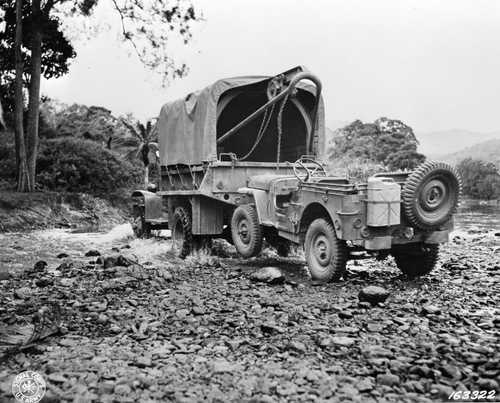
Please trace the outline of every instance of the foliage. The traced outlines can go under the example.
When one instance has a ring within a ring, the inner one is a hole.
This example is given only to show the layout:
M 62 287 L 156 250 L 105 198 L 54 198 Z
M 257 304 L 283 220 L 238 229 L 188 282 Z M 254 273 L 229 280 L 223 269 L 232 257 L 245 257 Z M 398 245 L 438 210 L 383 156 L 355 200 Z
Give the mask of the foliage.
M 61 19 L 49 14 L 48 10 L 41 15 L 44 33 L 42 45 L 42 54 L 41 58 L 42 68 L 42 75 L 47 79 L 59 77 L 68 72 L 69 62 L 76 54 L 71 44 L 65 37 L 61 30 Z M 2 99 L 6 115 L 10 116 L 13 112 L 14 104 L 14 97 L 13 84 L 15 76 L 15 66 L 14 47 L 16 23 L 15 6 L 15 0 L 0 0 L 0 8 L 6 12 L 0 19 L 0 23 L 4 24 L 5 30 L 0 32 L 0 79 Z M 24 63 L 24 76 L 25 86 L 29 82 L 31 63 L 30 51 L 33 32 L 32 12 L 30 2 L 26 1 L 23 5 L 23 38 L 22 55 Z
M 75 56 L 74 49 L 64 34 L 61 20 L 77 16 L 91 17 L 99 2 L 110 4 L 117 13 L 121 21 L 122 39 L 129 42 L 143 64 L 149 68 L 161 72 L 165 84 L 171 78 L 184 76 L 188 72 L 185 64 L 178 66 L 170 56 L 167 47 L 170 38 L 176 34 L 187 44 L 191 38 L 191 23 L 200 19 L 189 0 L 58 0 L 33 0 L 29 1 L 15 0 L 0 0 L 0 25 L 3 29 L 0 33 L 0 86 L 8 89 L 0 91 L 10 97 L 1 101 L 7 100 L 11 113 L 16 115 L 15 121 L 16 131 L 16 151 L 18 191 L 33 191 L 35 182 L 39 137 L 40 84 L 42 75 L 47 78 L 56 77 L 67 72 L 69 59 Z M 23 123 L 23 115 L 25 92 L 29 88 L 27 123 Z M 109 136 L 108 145 L 112 142 Z M 13 82 L 16 90 L 12 90 Z
M 46 78 L 58 77 L 67 73 L 69 61 L 76 56 L 73 46 L 65 36 L 62 21 L 77 15 L 91 17 L 99 2 L 109 2 L 120 17 L 123 40 L 129 42 L 143 64 L 151 69 L 159 71 L 166 79 L 184 76 L 187 72 L 186 64 L 176 65 L 167 48 L 173 35 L 178 35 L 184 43 L 188 43 L 192 37 L 192 23 L 201 19 L 192 4 L 185 0 L 170 1 L 160 0 L 152 2 L 140 0 L 60 0 L 58 1 L 47 1 L 42 4 L 41 26 L 43 31 L 42 54 L 42 74 Z M 0 22 L 5 28 L 0 34 L 0 75 L 2 87 L 13 81 L 14 75 L 15 0 L 0 0 L 0 9 L 4 11 L 0 16 Z M 29 77 L 31 61 L 29 51 L 33 34 L 31 2 L 26 0 L 23 5 L 23 55 L 26 77 Z
M 120 156 L 92 141 L 65 137 L 47 140 L 42 145 L 39 156 L 37 181 L 43 188 L 51 190 L 61 190 L 75 192 L 85 192 L 93 194 L 105 194 L 123 187 L 131 186 L 140 182 L 142 174 L 141 170 L 124 160 Z
M 153 120 L 148 120 L 145 125 L 137 121 L 132 120 L 129 116 L 129 120 L 123 119 L 121 120 L 128 130 L 131 135 L 120 138 L 115 142 L 119 146 L 128 148 L 128 152 L 125 153 L 125 157 L 131 161 L 140 159 L 144 167 L 144 186 L 147 187 L 151 180 L 156 182 L 159 171 L 154 169 L 157 164 L 157 152 L 159 151 L 158 142 L 158 134 L 156 122 Z M 153 168 L 151 173 L 157 174 L 150 179 L 150 168 Z
M 64 18 L 70 18 L 76 15 L 91 17 L 99 3 L 108 3 L 120 18 L 122 40 L 129 43 L 132 49 L 144 66 L 161 74 L 166 83 L 172 78 L 183 77 L 187 72 L 187 66 L 182 63 L 178 65 L 170 55 L 169 46 L 173 37 L 178 37 L 185 45 L 192 39 L 192 23 L 201 19 L 190 0 L 157 0 L 153 1 L 134 0 L 62 0 L 57 8 L 58 15 Z
M 496 166 L 492 163 L 482 161 L 470 158 L 468 158 L 461 161 L 457 166 L 457 168 L 462 178 L 463 186 L 463 193 L 473 198 L 490 200 L 491 199 L 500 198 L 500 174 Z
M 343 128 L 336 131 L 329 157 L 334 161 L 339 159 L 347 161 L 354 160 L 361 164 L 370 162 L 376 165 L 384 166 L 392 170 L 399 169 L 412 169 L 424 161 L 425 157 L 417 152 L 418 142 L 411 128 L 399 120 L 393 120 L 386 118 L 379 118 L 373 123 L 367 123 L 357 120 Z
M 118 118 L 112 115 L 111 111 L 105 108 L 97 106 L 88 106 L 79 104 L 67 105 L 48 99 L 41 103 L 41 115 L 46 126 L 44 131 L 40 130 L 40 137 L 57 137 L 69 136 L 81 138 L 98 142 L 107 146 L 114 137 L 118 137 L 124 135 L 127 129 Z
M 156 163 L 156 158 L 155 153 L 158 149 L 158 133 L 156 123 L 154 120 L 148 120 L 145 125 L 140 122 L 121 119 L 121 122 L 127 127 L 129 135 L 117 140 L 116 144 L 126 147 L 133 147 L 126 155 L 127 158 L 131 160 L 139 158 L 145 166 Z
M 5 181 L 12 182 L 15 180 L 16 165 L 15 160 L 14 140 L 14 136 L 12 132 L 8 131 L 2 132 L 0 129 L 0 179 Z
M 360 158 L 336 158 L 330 161 L 328 168 L 329 173 L 334 176 L 345 177 L 355 182 L 364 182 L 371 176 L 377 173 L 387 171 L 387 168 L 382 164 L 367 160 L 364 160 Z

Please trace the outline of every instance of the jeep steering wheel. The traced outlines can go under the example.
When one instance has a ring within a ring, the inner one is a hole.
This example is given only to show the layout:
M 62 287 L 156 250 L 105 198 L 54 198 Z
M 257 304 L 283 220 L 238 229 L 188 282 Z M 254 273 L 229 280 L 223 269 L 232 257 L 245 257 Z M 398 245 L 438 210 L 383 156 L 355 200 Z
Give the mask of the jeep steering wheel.
M 306 157 L 302 157 L 293 163 L 293 170 L 294 174 L 300 182 L 308 182 L 311 177 L 324 176 L 328 176 L 323 166 L 317 161 L 312 158 Z M 304 164 L 314 165 L 313 167 L 309 167 Z

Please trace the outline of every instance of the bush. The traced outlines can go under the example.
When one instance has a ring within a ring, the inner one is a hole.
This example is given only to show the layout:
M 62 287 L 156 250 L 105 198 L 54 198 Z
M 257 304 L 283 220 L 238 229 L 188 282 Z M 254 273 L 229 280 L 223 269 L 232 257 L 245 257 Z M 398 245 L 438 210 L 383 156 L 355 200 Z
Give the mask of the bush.
M 1 132 L 0 130 L 0 179 L 4 182 L 15 183 L 16 173 L 15 150 L 14 139 L 14 135 L 11 131 Z
M 496 166 L 492 163 L 487 162 L 470 158 L 466 158 L 457 165 L 457 168 L 462 178 L 463 189 L 463 193 L 473 198 L 490 200 L 500 197 L 500 175 Z
M 105 194 L 124 187 L 129 187 L 141 182 L 142 174 L 142 169 L 130 163 L 111 151 L 92 141 L 66 137 L 47 140 L 42 143 L 38 157 L 37 170 L 37 182 L 41 187 L 51 190 L 60 190 L 74 192 L 85 192 L 93 194 Z
M 418 142 L 412 128 L 398 120 L 393 120 L 386 118 L 379 118 L 373 123 L 364 123 L 359 120 L 353 122 L 343 128 L 337 130 L 333 139 L 329 153 L 331 159 L 351 159 L 384 166 L 391 170 L 408 169 L 413 169 L 425 160 L 425 156 L 417 152 L 417 148 Z

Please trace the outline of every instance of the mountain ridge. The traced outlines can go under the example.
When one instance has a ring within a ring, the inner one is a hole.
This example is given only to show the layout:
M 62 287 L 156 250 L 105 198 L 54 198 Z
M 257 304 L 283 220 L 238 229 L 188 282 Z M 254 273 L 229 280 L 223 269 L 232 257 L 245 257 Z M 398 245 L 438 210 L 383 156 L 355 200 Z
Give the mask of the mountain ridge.
M 479 142 L 452 153 L 442 154 L 427 154 L 428 158 L 450 163 L 455 164 L 466 158 L 478 159 L 487 162 L 492 162 L 498 167 L 500 167 L 500 137 Z

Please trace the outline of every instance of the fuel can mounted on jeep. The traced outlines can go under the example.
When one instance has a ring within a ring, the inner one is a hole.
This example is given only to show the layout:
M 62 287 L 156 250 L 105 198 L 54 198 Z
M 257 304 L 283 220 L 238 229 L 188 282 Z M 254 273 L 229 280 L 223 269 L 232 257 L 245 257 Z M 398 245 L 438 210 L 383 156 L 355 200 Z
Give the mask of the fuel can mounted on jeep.
M 229 239 L 244 258 L 259 255 L 265 239 L 283 255 L 287 254 L 292 243 L 304 246 L 307 265 L 313 279 L 323 281 L 341 278 L 349 259 L 394 255 L 397 266 L 409 276 L 414 277 L 429 273 L 436 264 L 440 243 L 447 242 L 461 190 L 461 182 L 454 168 L 442 162 L 426 162 L 410 172 L 381 173 L 371 177 L 364 183 L 354 183 L 344 177 L 330 176 L 326 170 L 324 109 L 321 81 L 301 66 L 270 77 L 240 77 L 221 80 L 202 90 L 162 106 L 158 123 L 160 150 L 160 186 L 157 192 L 138 190 L 133 193 L 134 229 L 138 236 L 146 236 L 154 229 L 171 229 L 174 252 L 181 258 L 218 237 Z

